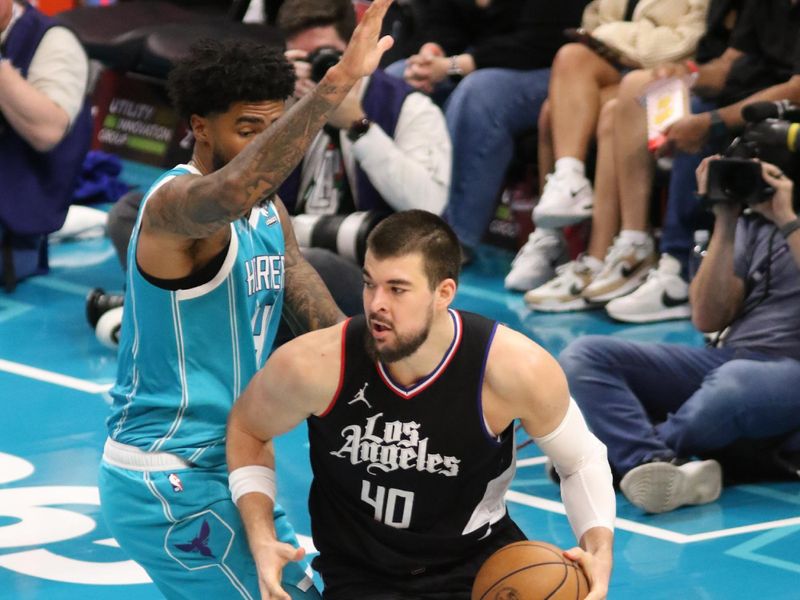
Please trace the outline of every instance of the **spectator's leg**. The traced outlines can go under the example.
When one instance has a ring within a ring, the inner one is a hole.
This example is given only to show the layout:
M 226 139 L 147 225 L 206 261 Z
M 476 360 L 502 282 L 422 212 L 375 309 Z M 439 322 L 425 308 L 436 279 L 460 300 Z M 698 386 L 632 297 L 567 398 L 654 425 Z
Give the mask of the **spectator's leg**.
M 693 243 L 693 233 L 703 216 L 703 211 L 694 195 L 697 188 L 695 171 L 703 158 L 711 153 L 711 148 L 705 148 L 700 154 L 689 154 L 676 151 L 670 175 L 667 206 L 660 245 L 661 252 L 668 254 L 679 260 L 681 264 L 681 276 L 688 281 L 688 261 Z M 710 110 L 715 106 L 711 103 L 693 96 L 692 101 L 692 112 L 698 113 Z
M 666 419 L 668 414 L 676 411 L 701 386 L 706 375 L 729 359 L 733 351 L 664 344 L 636 343 L 604 336 L 586 336 L 572 343 L 561 353 L 559 360 L 566 374 L 572 395 L 582 410 L 591 429 L 607 445 L 610 464 L 620 477 L 636 466 L 654 459 L 671 459 L 676 455 L 669 445 L 658 435 L 652 424 Z
M 389 65 L 383 70 L 390 75 L 399 79 L 404 79 L 404 72 L 406 67 L 407 59 L 400 59 Z
M 474 247 L 479 243 L 494 211 L 495 201 L 513 153 L 513 138 L 517 135 L 536 126 L 540 106 L 546 97 L 549 70 L 518 71 L 505 69 L 480 69 L 466 77 L 457 87 L 448 101 L 445 113 L 454 151 L 451 190 L 445 217 L 465 246 Z
M 107 232 L 110 239 L 115 248 L 123 270 L 127 270 L 127 251 L 131 234 L 135 225 L 140 205 L 144 194 L 136 189 L 123 195 L 112 207 L 109 212 L 107 224 Z
M 595 188 L 592 221 L 592 228 L 587 253 L 598 260 L 603 261 L 607 252 L 620 228 L 619 192 L 615 175 L 615 160 L 613 148 L 614 121 L 616 100 L 610 100 L 603 107 L 600 114 L 597 131 L 597 150 Z
M 553 131 L 553 142 L 556 160 L 565 157 L 570 157 L 585 161 L 588 148 L 597 126 L 601 105 L 601 89 L 619 82 L 621 78 L 619 71 L 583 44 L 571 43 L 561 47 L 553 62 L 549 93 L 551 104 Z
M 736 359 L 723 364 L 707 375 L 700 388 L 676 411 L 668 416 L 665 421 L 656 426 L 657 435 L 682 458 L 721 449 L 741 439 L 756 440 L 780 436 L 800 429 L 800 398 L 795 391 L 800 388 L 800 362 L 786 358 L 759 357 L 758 359 Z
M 541 107 L 538 120 L 537 143 L 537 161 L 539 177 L 539 193 L 541 196 L 545 182 L 545 174 L 550 173 L 555 162 L 555 157 L 553 144 L 552 119 L 549 100 L 545 100 Z
M 619 89 L 617 106 L 614 123 L 615 130 L 614 139 L 615 164 L 620 196 L 622 230 L 646 231 L 648 226 L 648 212 L 654 174 L 654 162 L 647 148 L 647 128 L 645 111 L 639 100 L 643 88 L 652 78 L 650 71 L 638 70 L 627 74 L 623 79 Z

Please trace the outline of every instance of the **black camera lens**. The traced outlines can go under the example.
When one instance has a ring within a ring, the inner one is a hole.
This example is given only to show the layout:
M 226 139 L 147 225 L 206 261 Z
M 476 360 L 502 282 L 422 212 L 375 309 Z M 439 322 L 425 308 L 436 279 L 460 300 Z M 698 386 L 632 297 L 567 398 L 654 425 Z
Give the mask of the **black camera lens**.
M 342 52 L 334 47 L 328 46 L 321 46 L 308 55 L 308 61 L 311 65 L 311 79 L 315 82 L 320 82 L 330 68 L 338 63 L 342 56 Z

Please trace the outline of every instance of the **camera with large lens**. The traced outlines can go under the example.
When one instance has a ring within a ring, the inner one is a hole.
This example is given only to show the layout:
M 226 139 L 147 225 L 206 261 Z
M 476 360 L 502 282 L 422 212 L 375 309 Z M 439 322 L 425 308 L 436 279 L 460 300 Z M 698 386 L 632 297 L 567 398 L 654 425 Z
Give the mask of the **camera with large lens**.
M 774 164 L 793 178 L 797 165 L 797 150 L 800 140 L 800 109 L 787 101 L 774 102 L 756 102 L 743 107 L 742 114 L 747 123 L 742 134 L 733 141 L 720 158 L 709 162 L 706 199 L 709 204 L 720 203 L 756 204 L 770 199 L 775 190 L 764 181 L 761 171 L 761 161 Z
M 314 82 L 319 83 L 330 68 L 339 62 L 343 53 L 335 47 L 329 46 L 321 46 L 309 54 L 307 60 L 311 66 L 311 73 L 310 77 Z

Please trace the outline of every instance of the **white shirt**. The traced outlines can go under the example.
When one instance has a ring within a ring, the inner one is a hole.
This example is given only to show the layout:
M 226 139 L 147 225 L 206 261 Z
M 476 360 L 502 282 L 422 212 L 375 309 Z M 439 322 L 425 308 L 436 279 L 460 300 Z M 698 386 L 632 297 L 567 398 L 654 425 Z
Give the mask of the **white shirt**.
M 27 82 L 62 108 L 68 114 L 70 125 L 81 110 L 87 89 L 88 75 L 88 60 L 82 46 L 73 33 L 64 27 L 54 26 L 46 32 L 35 52 L 28 70 Z M 12 6 L 12 16 L 8 26 L 0 35 L 0 44 L 4 43 L 15 23 L 24 13 L 24 9 L 15 2 Z
M 359 164 L 377 191 L 394 210 L 421 209 L 440 214 L 444 210 L 449 191 L 451 174 L 452 148 L 443 113 L 428 97 L 420 93 L 412 93 L 407 96 L 402 106 L 393 137 L 389 136 L 378 124 L 372 123 L 367 133 L 354 142 L 348 139 L 345 131 L 340 131 L 341 149 L 355 206 L 359 206 L 355 165 Z M 330 137 L 322 130 L 312 143 L 304 158 L 299 196 L 303 197 L 308 187 L 324 169 L 323 162 Z M 366 77 L 361 89 L 362 98 L 369 82 Z

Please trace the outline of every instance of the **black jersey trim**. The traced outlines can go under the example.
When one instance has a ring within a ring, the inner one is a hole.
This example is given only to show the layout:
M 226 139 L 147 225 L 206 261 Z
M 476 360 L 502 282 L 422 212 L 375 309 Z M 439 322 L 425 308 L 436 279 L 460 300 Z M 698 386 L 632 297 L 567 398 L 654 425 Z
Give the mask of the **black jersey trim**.
M 339 383 L 338 384 L 337 389 L 329 405 L 318 417 L 323 418 L 330 413 L 336 404 L 342 389 L 344 383 L 345 375 L 346 351 L 346 335 L 348 327 L 351 321 L 351 318 L 347 318 L 343 324 L 341 338 L 341 357 Z
M 495 436 L 489 431 L 488 426 L 483 409 L 483 398 L 482 394 L 484 381 L 488 362 L 488 358 L 497 329 L 499 323 L 495 322 L 493 326 L 487 342 L 483 359 L 480 378 L 477 393 L 477 413 L 479 417 L 481 429 L 490 443 L 498 447 L 502 445 L 502 433 Z
M 434 370 L 416 383 L 408 387 L 400 385 L 394 381 L 382 362 L 376 362 L 379 375 L 389 389 L 402 398 L 407 400 L 412 398 L 426 389 L 436 381 L 445 370 L 455 355 L 460 345 L 463 335 L 463 324 L 460 313 L 453 309 L 447 309 L 453 321 L 455 334 L 451 343 L 440 362 Z

